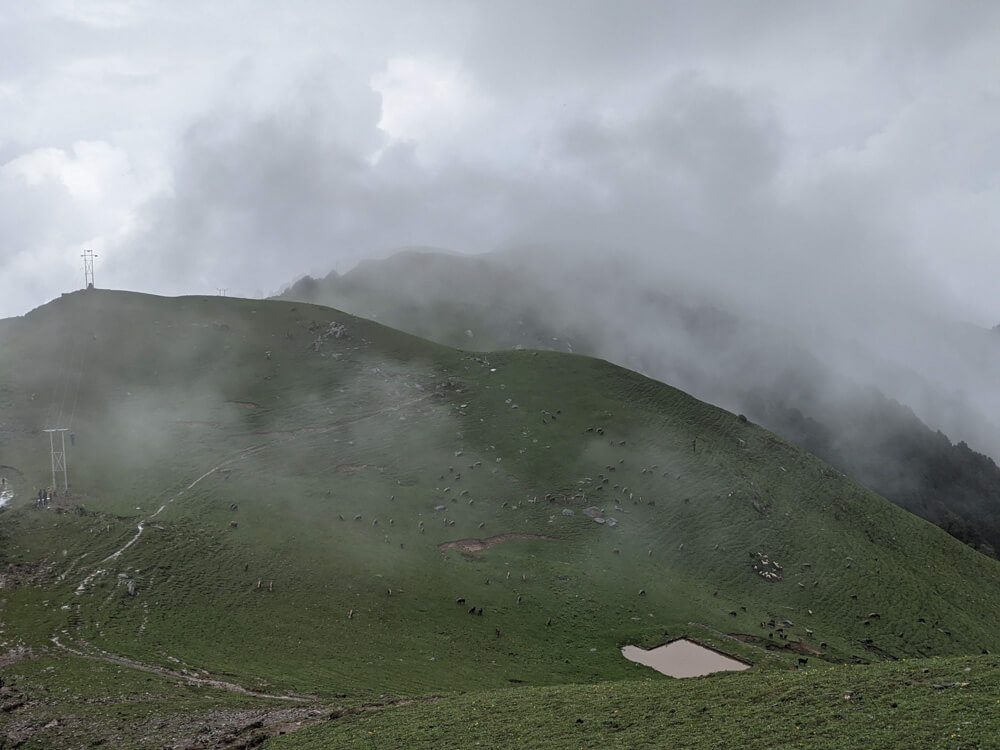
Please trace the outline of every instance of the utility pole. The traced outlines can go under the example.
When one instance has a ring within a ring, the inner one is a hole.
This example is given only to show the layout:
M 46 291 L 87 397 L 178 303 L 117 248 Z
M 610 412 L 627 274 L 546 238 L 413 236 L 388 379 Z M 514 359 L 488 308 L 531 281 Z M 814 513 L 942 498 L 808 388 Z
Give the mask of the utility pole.
M 64 491 L 68 490 L 67 467 L 65 448 L 65 435 L 69 428 L 51 428 L 43 431 L 49 433 L 50 439 L 51 464 L 52 472 L 52 487 L 54 491 L 57 487 L 56 478 L 56 474 L 57 470 L 61 469 L 63 474 L 64 484 Z M 61 443 L 60 449 L 56 449 L 54 438 L 56 432 L 60 433 Z
M 94 259 L 97 257 L 92 250 L 86 249 L 82 255 L 84 260 L 85 280 L 85 289 L 92 289 L 95 287 L 94 280 Z

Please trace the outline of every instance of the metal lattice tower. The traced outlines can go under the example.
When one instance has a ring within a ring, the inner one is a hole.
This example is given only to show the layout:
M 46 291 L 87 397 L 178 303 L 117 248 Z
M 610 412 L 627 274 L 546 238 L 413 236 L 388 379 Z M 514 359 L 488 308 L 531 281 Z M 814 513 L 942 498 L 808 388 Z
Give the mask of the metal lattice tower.
M 95 285 L 94 282 L 94 259 L 97 257 L 91 249 L 86 249 L 82 255 L 84 260 L 85 282 L 85 289 L 93 289 Z
M 67 465 L 65 447 L 65 435 L 69 428 L 51 428 L 43 431 L 49 433 L 50 439 L 51 462 L 52 472 L 52 487 L 54 491 L 57 487 L 56 478 L 56 472 L 61 469 L 63 474 L 64 484 L 64 491 L 68 490 Z M 53 434 L 60 433 L 61 443 L 59 450 L 56 447 Z

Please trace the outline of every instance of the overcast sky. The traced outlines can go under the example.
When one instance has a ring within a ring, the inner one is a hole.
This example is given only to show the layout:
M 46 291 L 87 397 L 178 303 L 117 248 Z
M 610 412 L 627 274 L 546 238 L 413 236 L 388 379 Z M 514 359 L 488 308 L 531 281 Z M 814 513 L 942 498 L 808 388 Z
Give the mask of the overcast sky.
M 925 308 L 984 326 L 1000 323 L 1000 2 L 598 2 L 594 0 L 473 2 L 93 0 L 0 2 L 0 316 L 17 315 L 84 283 L 80 252 L 95 249 L 97 285 L 170 294 L 271 294 L 303 274 L 347 269 L 359 259 L 418 244 L 471 253 L 527 244 L 637 256 L 656 274 L 676 270 L 728 284 L 758 303 L 860 307 L 875 299 Z

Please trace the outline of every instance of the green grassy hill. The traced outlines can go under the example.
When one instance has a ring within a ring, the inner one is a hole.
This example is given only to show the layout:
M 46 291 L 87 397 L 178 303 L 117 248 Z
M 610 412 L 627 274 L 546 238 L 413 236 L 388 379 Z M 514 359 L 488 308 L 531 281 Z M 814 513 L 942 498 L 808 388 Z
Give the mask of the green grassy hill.
M 382 260 L 368 261 L 342 276 L 300 280 L 281 297 L 333 306 L 450 346 L 483 350 L 531 348 L 582 353 L 601 357 L 677 386 L 705 400 L 746 415 L 906 509 L 934 523 L 986 555 L 1000 556 L 1000 470 L 991 458 L 969 448 L 963 439 L 988 450 L 996 445 L 997 430 L 988 424 L 990 409 L 977 401 L 963 406 L 961 380 L 953 379 L 943 390 L 908 368 L 893 365 L 890 380 L 898 390 L 887 395 L 865 384 L 863 371 L 883 367 L 879 352 L 852 351 L 851 357 L 864 364 L 846 365 L 826 337 L 796 338 L 789 330 L 740 317 L 725 297 L 700 297 L 688 291 L 667 288 L 629 268 L 617 269 L 605 258 L 560 263 L 545 254 L 501 253 L 467 257 L 425 251 L 406 251 Z M 955 377 L 967 368 L 989 370 L 994 342 L 988 332 L 959 326 L 933 334 L 955 345 Z M 942 417 L 955 409 L 964 416 L 947 421 L 962 430 L 945 429 L 958 444 L 918 419 L 906 402 Z M 924 347 L 936 350 L 929 332 Z
M 21 662 L 4 670 L 41 689 L 47 681 L 31 670 L 44 660 L 83 704 L 104 694 L 74 676 L 80 658 L 208 689 L 222 682 L 262 694 L 239 699 L 273 704 L 272 695 L 322 705 L 354 706 L 433 694 L 645 678 L 650 671 L 620 657 L 622 644 L 651 646 L 682 634 L 751 661 L 754 674 L 792 670 L 800 657 L 837 664 L 1000 651 L 1000 567 L 757 426 L 665 385 L 596 359 L 548 352 L 470 353 L 449 349 L 331 309 L 302 304 L 199 297 L 168 299 L 128 293 L 77 292 L 0 326 L 0 465 L 17 493 L 1 517 L 0 658 Z M 49 480 L 48 442 L 41 429 L 56 422 L 72 428 L 75 442 L 68 450 L 71 492 L 39 510 L 31 499 Z M 162 701 L 163 714 L 192 712 L 189 703 Z M 602 509 L 603 525 L 582 513 L 591 505 Z

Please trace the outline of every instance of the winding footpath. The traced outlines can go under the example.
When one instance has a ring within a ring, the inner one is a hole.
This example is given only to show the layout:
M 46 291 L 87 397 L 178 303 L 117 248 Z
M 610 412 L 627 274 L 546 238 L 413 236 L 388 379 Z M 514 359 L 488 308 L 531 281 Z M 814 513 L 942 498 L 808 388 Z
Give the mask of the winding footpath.
M 150 673 L 259 698 L 307 703 L 316 701 L 318 697 L 289 694 L 273 694 L 250 690 L 237 684 L 207 676 L 198 676 L 160 666 L 147 664 L 101 650 L 88 644 L 86 651 L 71 647 L 61 642 L 58 636 L 51 636 L 50 640 L 54 646 L 61 650 L 79 657 L 101 661 Z M 279 432 L 280 437 L 242 450 L 211 468 L 193 481 L 151 514 L 138 523 L 136 533 L 120 548 L 99 562 L 98 566 L 118 558 L 140 539 L 147 524 L 178 498 L 205 479 L 226 466 L 245 459 L 276 444 L 294 439 L 303 434 L 313 435 L 321 434 L 350 425 L 387 413 L 393 412 L 427 399 L 427 394 L 398 405 L 381 409 L 355 419 L 319 428 L 303 428 L 296 430 Z M 96 568 L 82 579 L 74 591 L 76 597 L 85 593 L 94 579 L 108 572 L 106 568 Z

